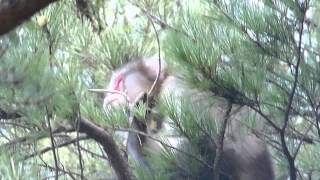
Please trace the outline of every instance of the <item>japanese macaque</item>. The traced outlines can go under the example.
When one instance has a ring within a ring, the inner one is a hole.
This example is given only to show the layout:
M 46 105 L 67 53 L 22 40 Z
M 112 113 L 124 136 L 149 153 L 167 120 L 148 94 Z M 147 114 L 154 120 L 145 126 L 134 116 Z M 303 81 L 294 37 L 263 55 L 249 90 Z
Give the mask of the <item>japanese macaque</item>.
M 104 109 L 109 110 L 113 107 L 121 107 L 135 105 L 140 99 L 145 102 L 152 101 L 152 97 L 161 97 L 181 90 L 178 84 L 182 81 L 169 74 L 166 62 L 157 58 L 145 58 L 129 63 L 113 73 L 108 85 L 103 104 Z M 264 142 L 252 134 L 241 135 L 235 130 L 231 128 L 230 132 L 226 132 L 221 155 L 220 176 L 220 180 L 274 180 L 274 174 L 272 164 L 268 150 Z M 127 147 L 128 155 L 152 173 L 152 169 L 147 160 L 145 152 L 142 150 L 146 147 L 153 152 L 161 152 L 162 148 L 156 142 L 140 133 L 132 132 L 128 132 Z M 146 116 L 146 120 L 141 120 L 135 117 L 131 118 L 131 128 L 149 135 L 152 135 L 163 128 L 163 119 L 155 113 L 149 110 Z M 223 119 L 223 113 L 227 111 L 226 108 L 227 101 L 219 100 L 210 109 L 212 115 L 216 119 Z M 187 174 L 181 173 L 173 179 L 213 179 L 213 174 L 212 169 L 205 169 L 198 177 L 190 178 Z M 233 122 L 248 111 L 242 111 L 241 107 L 235 106 L 231 109 L 230 118 Z M 215 145 L 209 142 L 202 143 L 203 149 L 206 153 L 212 151 L 212 156 L 215 156 Z M 157 105 L 154 102 L 146 106 L 152 107 Z M 213 164 L 212 159 L 208 162 Z M 146 98 L 146 94 L 150 99 Z M 186 165 L 179 163 L 183 166 Z
M 126 65 L 113 73 L 107 89 L 106 95 L 104 99 L 103 106 L 105 110 L 110 110 L 111 108 L 127 106 L 128 107 L 136 105 L 140 100 L 147 101 L 146 95 L 148 98 L 149 108 L 151 108 L 154 96 L 159 94 L 162 90 L 162 86 L 167 78 L 166 65 L 164 61 L 158 61 L 155 57 L 147 60 L 137 60 Z M 161 147 L 156 143 L 145 136 L 141 134 L 129 131 L 127 141 L 127 150 L 129 155 L 136 161 L 140 163 L 144 167 L 152 171 L 145 157 L 143 149 L 145 147 L 154 152 L 160 151 Z M 161 128 L 162 122 L 161 124 L 162 119 L 155 113 L 148 112 L 146 116 L 147 121 L 145 120 L 138 119 L 134 116 L 129 118 L 131 120 L 130 124 L 132 129 L 138 131 L 148 134 L 152 134 Z M 155 125 L 155 127 L 150 127 Z

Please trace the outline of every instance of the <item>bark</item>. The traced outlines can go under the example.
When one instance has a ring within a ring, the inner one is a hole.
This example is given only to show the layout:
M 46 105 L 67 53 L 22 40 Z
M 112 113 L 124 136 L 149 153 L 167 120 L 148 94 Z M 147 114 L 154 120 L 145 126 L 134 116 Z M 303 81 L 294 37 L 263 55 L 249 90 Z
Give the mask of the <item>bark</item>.
M 121 153 L 116 143 L 110 134 L 102 128 L 87 120 L 83 118 L 80 120 L 80 124 L 79 131 L 87 134 L 88 136 L 96 141 L 102 145 L 105 152 L 107 153 L 109 161 L 117 176 L 119 180 L 133 180 L 134 178 L 127 162 L 124 157 Z

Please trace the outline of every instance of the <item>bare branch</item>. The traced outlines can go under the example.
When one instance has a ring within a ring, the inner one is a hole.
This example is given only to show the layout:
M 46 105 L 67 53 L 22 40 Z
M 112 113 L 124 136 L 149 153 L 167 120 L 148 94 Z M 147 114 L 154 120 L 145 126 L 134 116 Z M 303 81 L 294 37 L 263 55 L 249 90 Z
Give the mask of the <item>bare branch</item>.
M 154 20 L 150 22 L 155 23 L 156 23 L 162 27 L 160 28 L 165 28 L 173 30 L 175 32 L 180 33 L 189 38 L 193 41 L 196 42 L 196 39 L 195 39 L 190 35 L 186 32 L 180 29 L 178 29 L 170 25 L 166 22 L 162 20 L 158 17 L 154 15 L 153 15 L 146 9 L 145 9 L 137 3 L 134 2 L 130 0 L 128 1 L 133 5 L 137 7 L 141 10 L 141 12 L 147 15 L 149 19 L 150 19 Z
M 300 64 L 302 60 L 303 56 L 301 46 L 302 48 L 302 38 L 304 26 L 304 21 L 308 7 L 308 3 L 309 2 L 305 1 L 305 6 L 303 9 L 303 16 L 300 27 L 299 31 L 299 35 L 297 53 L 297 63 L 295 67 L 294 76 L 294 81 L 292 89 L 290 93 L 289 99 L 284 118 L 284 123 L 281 129 L 280 134 L 280 138 L 283 149 L 283 152 L 287 159 L 289 164 L 290 178 L 291 180 L 295 180 L 297 179 L 297 175 L 295 165 L 295 159 L 291 154 L 287 146 L 285 139 L 285 132 L 288 125 L 290 112 L 297 86 L 298 82 Z
M 54 139 L 52 130 L 51 125 L 51 116 L 49 112 L 47 107 L 45 108 L 46 110 L 46 117 L 48 124 L 50 139 L 51 143 L 52 151 L 55 167 L 55 179 L 58 180 L 59 172 L 58 168 L 59 169 L 57 156 L 55 146 L 55 141 Z
M 78 154 L 80 168 L 81 180 L 85 179 L 84 178 L 83 171 L 83 164 L 82 155 L 80 147 L 80 134 L 79 130 L 80 126 L 80 120 L 81 114 L 79 109 L 78 108 L 77 117 L 77 128 L 76 126 L 77 132 L 76 130 L 77 138 L 76 136 L 77 141 L 76 142 Z
M 217 148 L 216 149 L 216 153 L 214 161 L 213 169 L 214 175 L 214 180 L 219 180 L 219 173 L 216 172 L 220 172 L 219 171 L 220 166 L 219 168 L 220 161 L 222 158 L 223 143 L 224 143 L 225 132 L 232 108 L 232 105 L 229 101 L 228 106 L 228 108 L 224 117 L 223 123 L 218 136 L 218 142 L 216 144 Z

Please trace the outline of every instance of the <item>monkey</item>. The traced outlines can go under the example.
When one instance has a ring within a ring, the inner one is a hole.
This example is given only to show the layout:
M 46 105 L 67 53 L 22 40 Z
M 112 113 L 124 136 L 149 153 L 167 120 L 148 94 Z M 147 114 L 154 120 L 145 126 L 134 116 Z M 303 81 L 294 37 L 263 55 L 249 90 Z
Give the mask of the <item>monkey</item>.
M 178 94 L 184 94 L 187 88 L 183 87 L 181 80 L 173 75 L 169 74 L 167 62 L 154 56 L 150 58 L 141 58 L 127 64 L 121 68 L 113 72 L 110 80 L 107 86 L 107 90 L 103 102 L 103 108 L 108 111 L 113 109 L 130 105 L 135 106 L 141 99 L 145 104 L 151 96 L 152 105 L 146 104 L 152 108 L 157 105 L 153 100 L 154 97 L 163 97 L 173 93 Z M 263 141 L 252 134 L 246 135 L 240 135 L 236 128 L 238 127 L 236 124 L 235 128 L 226 133 L 222 151 L 222 156 L 220 166 L 220 179 L 225 180 L 274 180 L 275 178 L 272 162 L 267 146 Z M 141 164 L 149 172 L 153 173 L 151 167 L 146 158 L 146 153 L 142 150 L 146 147 L 152 150 L 152 152 L 161 153 L 161 146 L 145 135 L 134 132 L 129 132 L 127 139 L 127 149 L 128 153 L 133 159 Z M 146 121 L 133 117 L 131 123 L 131 128 L 144 133 L 152 135 L 161 130 L 164 123 L 162 117 L 149 110 L 146 116 Z M 216 103 L 211 109 L 210 114 L 216 118 L 221 119 L 226 110 L 226 101 L 222 100 Z M 213 162 L 216 146 L 208 141 L 206 138 L 202 138 L 204 142 L 199 143 L 200 150 L 210 152 L 209 159 L 211 158 L 210 162 Z M 213 179 L 212 169 L 204 168 L 199 171 L 200 176 L 191 179 Z M 241 114 L 248 112 L 237 106 L 231 109 L 232 119 L 237 120 Z M 190 179 L 187 174 L 182 173 L 178 173 L 174 179 Z M 202 97 L 204 93 L 199 93 Z
M 163 82 L 167 77 L 166 64 L 164 61 L 160 61 L 160 65 L 156 58 L 150 58 L 147 60 L 142 60 L 142 59 L 132 62 L 117 70 L 112 73 L 111 79 L 107 87 L 107 91 L 105 97 L 103 101 L 103 107 L 105 110 L 109 110 L 112 108 L 120 107 L 125 105 L 127 106 L 138 103 L 140 99 L 145 99 L 142 101 L 146 101 L 146 95 L 151 89 L 155 80 L 158 76 L 157 83 L 154 84 L 154 90 L 149 94 L 149 98 L 153 96 L 153 94 L 157 94 L 161 87 L 160 87 Z M 127 149 L 128 153 L 133 159 L 141 164 L 145 168 L 151 171 L 150 166 L 146 160 L 143 151 L 143 147 L 147 145 L 154 151 L 159 151 L 160 147 L 155 143 L 151 141 L 143 135 L 133 132 L 129 132 L 127 140 Z M 161 124 L 160 117 L 158 120 L 145 122 L 144 120 L 140 120 L 136 117 L 132 117 L 131 128 L 138 131 L 149 134 L 152 133 L 158 129 L 160 129 Z M 157 127 L 151 128 L 150 124 L 155 122 Z M 157 114 L 148 113 L 147 117 L 148 116 L 157 116 Z M 158 69 L 160 69 L 159 74 L 158 73 Z M 146 118 L 150 119 L 151 117 Z

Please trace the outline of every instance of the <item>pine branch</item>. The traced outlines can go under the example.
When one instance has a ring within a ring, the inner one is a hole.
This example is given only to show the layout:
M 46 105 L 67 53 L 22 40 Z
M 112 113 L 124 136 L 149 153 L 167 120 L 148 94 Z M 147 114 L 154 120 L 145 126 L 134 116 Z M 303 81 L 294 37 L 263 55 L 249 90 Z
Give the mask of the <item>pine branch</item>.
M 0 35 L 2 35 L 8 32 L 13 29 L 24 21 L 29 19 L 32 15 L 39 11 L 51 3 L 57 1 L 55 0 L 1 0 L 0 3 L 0 20 L 1 24 L 0 29 Z
M 80 139 L 75 138 L 67 141 L 63 143 L 55 145 L 54 149 L 55 147 L 55 149 L 67 146 L 71 144 L 77 143 L 75 142 L 79 140 L 86 140 L 89 138 L 86 136 L 82 136 L 80 137 L 78 138 Z M 52 146 L 50 147 L 48 147 L 41 150 L 33 153 L 29 155 L 24 157 L 25 160 L 31 158 L 35 156 L 40 155 L 52 150 L 53 149 Z
M 14 119 L 19 118 L 22 116 L 20 114 L 13 112 L 14 113 L 8 112 L 4 111 L 6 110 L 0 109 L 0 119 Z M 0 28 L 1 30 L 1 26 Z
M 0 146 L 0 150 L 2 147 L 3 149 L 20 144 L 28 142 L 30 140 L 32 140 L 32 142 L 43 139 L 48 137 L 48 131 L 46 130 L 44 130 L 39 132 L 35 135 L 34 136 L 32 132 L 31 135 L 29 135 L 22 137 L 18 137 L 15 139 L 7 143 Z M 54 135 L 58 133 L 64 132 L 65 133 L 70 132 L 74 132 L 75 130 L 74 128 L 64 127 L 61 126 L 56 129 L 52 130 L 52 132 Z
M 196 39 L 195 39 L 190 35 L 186 32 L 181 29 L 178 29 L 164 21 L 160 18 L 152 14 L 146 9 L 141 6 L 137 3 L 130 0 L 129 0 L 129 4 L 130 3 L 135 6 L 139 8 L 140 9 L 142 13 L 146 14 L 147 17 L 153 20 L 152 22 L 157 23 L 161 28 L 165 29 L 165 28 L 173 30 L 175 32 L 180 33 L 189 38 L 194 42 L 196 42 Z

